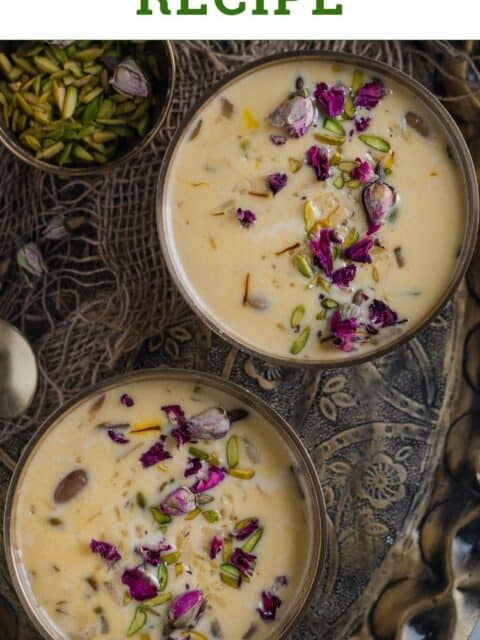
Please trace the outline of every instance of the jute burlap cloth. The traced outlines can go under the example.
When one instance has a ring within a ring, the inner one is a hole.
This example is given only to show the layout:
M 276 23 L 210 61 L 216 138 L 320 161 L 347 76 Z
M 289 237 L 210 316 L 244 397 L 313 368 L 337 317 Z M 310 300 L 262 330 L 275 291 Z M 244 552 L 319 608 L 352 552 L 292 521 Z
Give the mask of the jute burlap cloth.
M 109 176 L 66 181 L 28 167 L 4 149 L 0 151 L 0 316 L 18 326 L 32 341 L 40 369 L 40 385 L 33 405 L 20 420 L 0 422 L 0 443 L 13 432 L 20 432 L 36 426 L 57 406 L 89 385 L 113 373 L 133 368 L 141 346 L 158 344 L 166 327 L 182 321 L 190 312 L 173 286 L 163 262 L 156 233 L 154 207 L 156 178 L 166 145 L 191 104 L 222 75 L 255 58 L 282 50 L 301 49 L 325 49 L 350 51 L 387 62 L 431 85 L 436 63 L 432 53 L 409 42 L 303 42 L 295 41 L 205 42 L 195 41 L 175 43 L 178 68 L 177 85 L 172 110 L 163 130 L 147 152 Z M 26 284 L 15 261 L 15 253 L 19 243 L 37 242 L 49 271 L 45 277 L 34 281 L 33 286 Z M 41 237 L 51 218 L 60 214 L 76 228 L 63 240 L 51 240 Z M 441 56 L 458 54 L 448 43 L 430 43 Z

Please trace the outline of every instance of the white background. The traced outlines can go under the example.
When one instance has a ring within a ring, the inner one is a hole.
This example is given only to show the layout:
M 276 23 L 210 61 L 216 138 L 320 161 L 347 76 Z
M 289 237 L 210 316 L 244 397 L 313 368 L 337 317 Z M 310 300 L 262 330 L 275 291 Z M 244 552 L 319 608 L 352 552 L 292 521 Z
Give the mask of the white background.
M 191 39 L 207 38 L 260 39 L 431 39 L 436 38 L 457 39 L 480 37 L 480 14 L 478 0 L 338 0 L 343 6 L 343 16 L 313 16 L 311 12 L 315 5 L 315 0 L 288 0 L 291 16 L 272 16 L 277 0 L 265 0 L 265 6 L 273 12 L 267 16 L 251 16 L 256 0 L 245 0 L 247 8 L 245 13 L 234 16 L 222 15 L 216 7 L 213 0 L 191 0 L 192 6 L 198 6 L 202 1 L 208 5 L 208 16 L 176 16 L 180 0 L 169 0 L 172 16 L 161 15 L 158 9 L 158 0 L 150 0 L 153 16 L 136 16 L 140 0 L 0 0 L 0 39 L 27 39 L 31 38 L 54 39 L 86 38 Z M 236 7 L 239 0 L 224 0 L 227 6 Z M 337 0 L 325 0 L 326 7 L 333 7 Z

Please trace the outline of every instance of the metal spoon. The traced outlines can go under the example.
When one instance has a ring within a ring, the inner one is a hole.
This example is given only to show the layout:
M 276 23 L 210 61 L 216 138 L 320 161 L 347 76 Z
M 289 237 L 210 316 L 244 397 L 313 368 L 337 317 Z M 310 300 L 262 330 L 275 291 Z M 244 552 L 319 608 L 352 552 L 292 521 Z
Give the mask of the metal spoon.
M 0 319 L 0 418 L 13 418 L 18 416 L 26 410 L 32 401 L 37 386 L 38 372 L 35 356 L 26 338 L 15 328 L 5 321 Z

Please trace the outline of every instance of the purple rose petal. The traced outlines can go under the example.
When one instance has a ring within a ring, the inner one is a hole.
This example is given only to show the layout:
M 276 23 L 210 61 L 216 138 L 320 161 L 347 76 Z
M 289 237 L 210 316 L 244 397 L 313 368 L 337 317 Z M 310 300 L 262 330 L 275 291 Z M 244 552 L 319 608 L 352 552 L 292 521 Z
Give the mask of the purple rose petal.
M 149 449 L 140 456 L 140 461 L 143 467 L 147 468 L 156 464 L 164 460 L 172 458 L 172 455 L 166 450 L 164 446 L 165 436 L 162 436 L 160 440 L 157 442 Z
M 184 472 L 184 477 L 189 477 L 193 475 L 197 475 L 202 469 L 203 465 L 202 460 L 196 457 L 189 457 L 187 461 L 187 465 Z
M 274 145 L 279 146 L 281 146 L 285 144 L 287 140 L 287 137 L 285 136 L 273 134 L 270 137 L 270 139 Z
M 168 619 L 174 628 L 183 628 L 190 627 L 197 623 L 205 609 L 206 603 L 202 590 L 189 590 L 177 596 L 172 600 L 168 614 Z
M 390 308 L 387 304 L 375 298 L 369 306 L 369 319 L 375 328 L 382 328 L 395 325 L 398 321 L 398 316 L 396 312 Z
M 257 609 L 261 617 L 265 621 L 273 621 L 276 616 L 277 609 L 281 606 L 282 602 L 279 597 L 268 591 L 262 591 L 261 595 L 262 599 L 261 606 Z
M 317 180 L 324 181 L 328 179 L 330 174 L 330 163 L 328 154 L 325 148 L 321 148 L 313 144 L 308 150 L 306 155 L 308 164 L 314 169 Z
M 150 577 L 137 567 L 132 569 L 126 569 L 122 575 L 122 583 L 128 587 L 130 595 L 135 601 L 144 601 L 154 598 L 158 593 L 158 589 L 154 582 L 149 578 Z
M 162 543 L 154 548 L 149 547 L 145 546 L 140 546 L 135 549 L 135 552 L 141 556 L 144 563 L 146 563 L 156 567 L 160 564 L 161 556 L 163 552 L 172 550 L 171 545 Z
M 127 407 L 131 407 L 135 405 L 133 398 L 128 394 L 126 393 L 122 395 L 120 400 L 123 405 Z
M 344 256 L 349 259 L 355 262 L 366 263 L 371 263 L 371 258 L 369 253 L 374 244 L 374 240 L 370 236 L 366 236 L 366 237 L 360 240 L 344 251 Z
M 314 96 L 320 106 L 329 117 L 333 118 L 342 114 L 344 110 L 346 93 L 344 86 L 331 86 L 330 89 L 326 83 L 318 83 L 314 92 Z
M 236 214 L 237 219 L 243 227 L 248 228 L 256 221 L 256 216 L 251 210 L 238 208 Z
M 196 508 L 196 501 L 194 493 L 187 487 L 182 486 L 169 493 L 162 501 L 160 505 L 160 508 L 163 513 L 167 515 L 180 515 L 188 513 L 192 511 Z
M 368 117 L 357 117 L 354 121 L 355 128 L 358 133 L 360 133 L 364 131 L 369 127 L 372 120 L 372 118 Z
M 252 576 L 254 571 L 255 561 L 256 563 L 257 556 L 246 552 L 240 548 L 236 548 L 233 553 L 229 562 L 238 569 L 242 573 L 248 576 Z
M 321 229 L 319 235 L 310 241 L 310 248 L 314 256 L 314 262 L 324 270 L 325 274 L 329 277 L 332 275 L 333 269 L 333 258 L 331 244 L 331 235 L 329 229 Z
M 286 186 L 288 178 L 286 174 L 274 173 L 267 176 L 269 186 L 274 196 L 277 193 Z
M 177 441 L 177 448 L 180 448 L 184 444 L 191 441 L 186 429 L 186 418 L 183 411 L 179 405 L 166 405 L 161 407 L 170 423 L 174 428 L 172 429 L 171 434 Z
M 342 319 L 341 311 L 337 310 L 333 313 L 330 322 L 330 329 L 334 337 L 333 343 L 344 352 L 349 352 L 353 349 L 354 345 L 353 343 L 358 339 L 356 334 L 358 326 L 357 318 L 353 317 Z
M 108 435 L 111 439 L 113 441 L 118 444 L 126 444 L 130 442 L 131 441 L 122 434 L 118 433 L 111 429 L 112 430 L 108 430 Z
M 348 287 L 350 283 L 354 280 L 356 273 L 356 265 L 351 264 L 337 270 L 333 272 L 332 277 L 332 282 L 340 287 Z
M 259 525 L 259 521 L 257 518 L 253 518 L 243 527 L 239 530 L 232 534 L 238 541 L 242 541 L 246 539 L 258 529 Z
M 385 87 L 379 82 L 370 82 L 362 86 L 358 91 L 355 97 L 355 106 L 359 107 L 363 107 L 370 110 L 377 106 L 377 105 L 386 94 Z
M 107 542 L 92 539 L 90 543 L 90 548 L 93 553 L 97 553 L 111 566 L 112 566 L 121 559 L 121 555 L 118 550 L 116 546 Z
M 215 559 L 218 554 L 221 550 L 223 546 L 223 541 L 222 539 L 215 536 L 212 540 L 210 547 L 209 556 L 211 559 Z
M 379 223 L 375 223 L 377 224 L 370 224 L 367 230 L 367 236 L 370 236 L 375 234 L 380 229 L 382 225 Z
M 213 466 L 208 469 L 208 473 L 206 478 L 199 480 L 192 488 L 193 493 L 201 493 L 209 490 L 213 488 L 219 484 L 225 479 L 226 471 L 224 468 L 216 467 Z
M 378 179 L 378 176 L 375 172 L 372 166 L 367 161 L 363 161 L 359 158 L 357 158 L 358 166 L 351 171 L 351 175 L 353 179 L 358 180 L 363 184 L 368 184 Z

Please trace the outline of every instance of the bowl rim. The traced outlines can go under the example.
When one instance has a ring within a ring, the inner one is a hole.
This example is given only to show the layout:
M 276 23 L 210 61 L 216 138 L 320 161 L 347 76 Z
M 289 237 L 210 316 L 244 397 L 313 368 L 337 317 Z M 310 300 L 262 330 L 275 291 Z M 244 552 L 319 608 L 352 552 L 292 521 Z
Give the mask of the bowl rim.
M 408 342 L 433 321 L 452 297 L 465 275 L 474 253 L 479 225 L 479 211 L 480 207 L 478 183 L 474 163 L 464 137 L 452 116 L 434 94 L 414 78 L 386 63 L 355 54 L 322 50 L 282 52 L 255 60 L 226 75 L 206 91 L 192 106 L 177 129 L 166 150 L 157 180 L 156 193 L 156 212 L 157 230 L 164 260 L 175 285 L 185 301 L 196 315 L 216 334 L 234 347 L 255 357 L 259 357 L 275 365 L 296 368 L 340 368 L 368 362 L 383 356 Z M 461 252 L 444 293 L 430 310 L 416 325 L 402 333 L 396 338 L 377 348 L 366 353 L 360 351 L 346 357 L 332 359 L 312 358 L 296 358 L 292 356 L 273 354 L 253 346 L 221 324 L 198 302 L 191 288 L 187 288 L 174 256 L 173 239 L 168 237 L 166 221 L 168 216 L 166 203 L 168 192 L 168 177 L 177 149 L 183 141 L 185 132 L 197 115 L 225 88 L 242 78 L 261 69 L 291 61 L 321 61 L 358 66 L 383 75 L 400 84 L 412 93 L 437 119 L 444 128 L 449 143 L 454 141 L 460 176 L 463 181 L 465 200 L 464 212 L 465 220 Z
M 164 47 L 169 69 L 169 80 L 166 93 L 166 97 L 157 119 L 154 124 L 144 137 L 140 139 L 133 147 L 117 158 L 104 164 L 98 164 L 85 166 L 71 167 L 65 166 L 61 167 L 43 160 L 39 160 L 27 149 L 20 144 L 15 135 L 11 133 L 0 123 L 0 142 L 19 159 L 35 168 L 58 176 L 62 178 L 75 178 L 96 175 L 105 175 L 114 171 L 137 155 L 145 150 L 159 132 L 171 110 L 176 82 L 177 67 L 174 49 L 170 40 L 158 40 Z
M 307 563 L 302 584 L 297 592 L 298 604 L 290 603 L 290 614 L 266 640 L 285 640 L 304 613 L 314 595 L 315 589 L 325 568 L 328 544 L 327 535 L 327 512 L 322 488 L 319 477 L 311 456 L 294 428 L 274 409 L 265 401 L 244 387 L 213 374 L 196 370 L 163 367 L 145 369 L 121 374 L 107 379 L 96 385 L 92 385 L 54 411 L 38 428 L 23 450 L 13 472 L 7 491 L 3 520 L 4 542 L 4 550 L 9 574 L 15 591 L 25 612 L 35 628 L 45 640 L 59 640 L 60 636 L 55 636 L 50 634 L 35 613 L 36 608 L 28 596 L 24 584 L 17 571 L 17 564 L 13 547 L 12 525 L 17 489 L 26 464 L 38 444 L 50 429 L 54 429 L 59 420 L 82 404 L 104 392 L 119 387 L 123 384 L 141 382 L 149 380 L 185 382 L 202 385 L 227 394 L 255 410 L 275 431 L 292 453 L 297 463 L 301 464 L 307 486 L 310 503 L 308 509 L 311 515 L 312 536 L 311 557 Z

